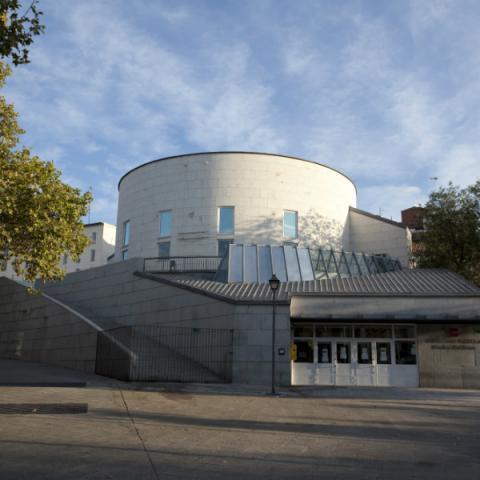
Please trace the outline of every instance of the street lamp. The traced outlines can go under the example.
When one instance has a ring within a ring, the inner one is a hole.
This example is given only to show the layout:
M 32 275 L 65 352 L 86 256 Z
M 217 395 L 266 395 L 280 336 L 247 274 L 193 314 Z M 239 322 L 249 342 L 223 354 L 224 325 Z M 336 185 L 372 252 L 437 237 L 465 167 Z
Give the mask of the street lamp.
M 280 285 L 280 281 L 274 273 L 269 281 L 270 288 L 272 292 L 273 296 L 272 321 L 272 369 L 271 390 L 271 394 L 275 396 L 275 344 L 276 322 L 276 317 L 275 319 L 276 313 L 276 293 Z

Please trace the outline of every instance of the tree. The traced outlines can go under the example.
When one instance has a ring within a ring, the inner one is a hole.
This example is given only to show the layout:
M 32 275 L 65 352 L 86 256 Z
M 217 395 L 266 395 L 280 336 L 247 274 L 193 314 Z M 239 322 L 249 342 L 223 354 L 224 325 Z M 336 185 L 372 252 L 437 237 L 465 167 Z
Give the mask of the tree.
M 18 147 L 19 137 L 23 132 L 17 121 L 17 115 L 12 104 L 7 103 L 5 97 L 0 97 L 0 268 L 11 262 L 16 273 L 28 281 L 39 279 L 44 281 L 62 278 L 65 273 L 60 266 L 61 255 L 66 254 L 76 260 L 90 241 L 83 233 L 83 224 L 80 218 L 87 214 L 88 206 L 92 198 L 89 192 L 82 195 L 80 191 L 62 182 L 60 178 L 61 174 L 55 167 L 53 163 L 40 160 L 37 156 L 32 156 L 28 148 Z M 40 13 L 36 7 L 38 2 L 34 0 L 23 16 L 18 15 L 20 4 L 15 0 L 0 0 L 0 56 L 4 58 L 11 57 L 14 66 L 28 62 L 28 47 L 32 42 L 33 36 L 43 32 L 43 27 L 39 22 Z M 0 60 L 0 89 L 4 86 L 6 79 L 10 73 L 10 67 Z
M 420 253 L 419 262 L 419 267 L 437 267 L 451 269 L 480 286 L 480 179 L 476 183 L 462 189 L 449 183 L 448 187 L 439 189 L 431 193 L 429 200 L 425 206 L 425 232 L 423 236 L 423 247 Z
M 28 51 L 27 47 L 33 43 L 33 37 L 44 32 L 44 27 L 40 22 L 40 17 L 43 13 L 37 9 L 38 0 L 33 0 L 30 5 L 23 14 L 18 14 L 22 7 L 18 0 L 0 0 L 0 57 L 5 58 L 11 58 L 15 66 L 22 64 L 29 63 Z

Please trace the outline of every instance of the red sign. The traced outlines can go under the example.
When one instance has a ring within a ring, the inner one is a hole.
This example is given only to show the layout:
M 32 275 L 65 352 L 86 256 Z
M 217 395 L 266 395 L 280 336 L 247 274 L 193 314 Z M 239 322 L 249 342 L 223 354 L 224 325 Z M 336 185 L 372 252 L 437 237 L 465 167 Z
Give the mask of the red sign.
M 449 336 L 452 337 L 458 337 L 460 333 L 459 328 L 455 327 L 451 327 L 449 330 Z

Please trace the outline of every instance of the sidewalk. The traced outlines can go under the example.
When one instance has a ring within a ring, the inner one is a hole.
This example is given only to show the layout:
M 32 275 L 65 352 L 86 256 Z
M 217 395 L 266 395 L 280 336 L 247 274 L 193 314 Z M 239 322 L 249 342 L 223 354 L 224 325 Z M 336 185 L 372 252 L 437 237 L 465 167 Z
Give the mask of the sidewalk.
M 0 361 L 0 381 L 22 372 L 24 381 L 64 382 L 62 387 L 22 387 L 0 386 L 0 480 L 52 480 L 111 479 L 120 480 L 199 479 L 203 480 L 288 479 L 396 480 L 434 478 L 438 480 L 477 480 L 480 476 L 480 392 L 447 390 L 330 388 L 326 389 L 286 389 L 281 396 L 273 397 L 258 388 L 227 385 L 161 384 L 127 384 L 69 370 Z M 26 406 L 85 405 L 88 412 L 46 414 L 40 407 L 30 414 L 11 413 L 11 406 Z M 67 382 L 86 382 L 84 387 L 67 386 Z

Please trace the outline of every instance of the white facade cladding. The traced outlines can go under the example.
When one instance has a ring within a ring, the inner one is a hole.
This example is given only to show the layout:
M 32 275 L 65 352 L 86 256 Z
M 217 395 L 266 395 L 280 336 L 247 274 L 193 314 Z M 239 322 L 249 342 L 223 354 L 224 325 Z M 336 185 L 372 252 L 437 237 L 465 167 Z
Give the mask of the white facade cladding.
M 326 246 L 338 249 L 349 249 L 349 207 L 356 207 L 356 188 L 350 179 L 332 168 L 310 161 L 279 155 L 237 152 L 219 152 L 177 156 L 151 162 L 130 171 L 119 182 L 118 228 L 115 255 L 116 260 L 138 257 L 219 255 L 228 243 L 281 245 L 290 242 L 303 246 Z M 128 242 L 126 243 L 124 228 L 128 229 Z

